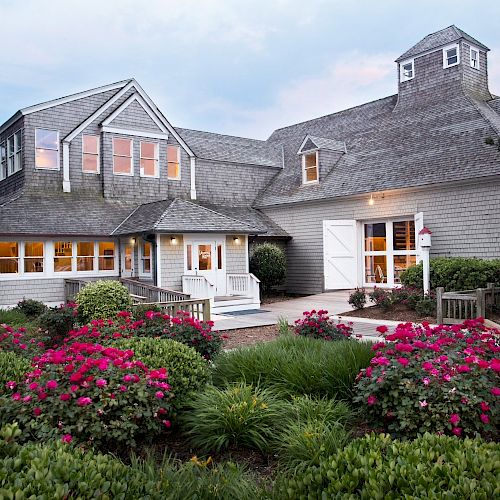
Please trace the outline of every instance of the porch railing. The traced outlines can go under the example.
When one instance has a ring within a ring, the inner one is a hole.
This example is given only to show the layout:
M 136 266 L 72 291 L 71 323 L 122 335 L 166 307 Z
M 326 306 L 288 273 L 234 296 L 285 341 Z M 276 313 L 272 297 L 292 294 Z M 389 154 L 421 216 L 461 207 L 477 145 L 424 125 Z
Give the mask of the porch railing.
M 119 280 L 128 290 L 131 296 L 134 298 L 141 299 L 137 301 L 148 303 L 158 303 L 178 301 L 188 300 L 190 298 L 189 294 L 163 288 L 157 287 L 153 285 L 126 278 L 120 278 Z
M 182 288 L 184 293 L 189 294 L 193 298 L 207 298 L 213 300 L 215 296 L 216 289 L 215 284 L 208 280 L 205 276 L 197 275 L 182 275 Z
M 211 308 L 210 299 L 191 299 L 187 300 L 164 302 L 145 303 L 142 305 L 150 305 L 161 308 L 167 314 L 174 316 L 176 315 L 178 311 L 186 311 L 199 320 L 210 321 L 211 315 Z
M 260 302 L 260 281 L 256 276 L 251 273 L 227 273 L 227 295 L 234 295 L 252 297 L 256 302 Z
M 493 283 L 488 283 L 486 288 L 480 288 L 472 290 L 445 292 L 443 287 L 436 288 L 437 310 L 437 320 L 438 324 L 458 324 L 467 319 L 472 319 L 480 316 L 486 318 L 493 307 L 500 307 L 500 287 L 496 287 Z
M 76 296 L 79 292 L 88 282 L 83 280 L 73 279 L 64 279 L 65 293 L 65 298 L 66 302 L 70 302 L 74 301 Z

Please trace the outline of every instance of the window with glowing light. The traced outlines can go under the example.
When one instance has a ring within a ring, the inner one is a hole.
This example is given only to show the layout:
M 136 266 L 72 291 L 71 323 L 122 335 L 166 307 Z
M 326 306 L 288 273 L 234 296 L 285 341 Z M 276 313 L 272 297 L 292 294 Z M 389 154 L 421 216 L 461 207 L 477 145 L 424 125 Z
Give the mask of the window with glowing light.
M 40 129 L 35 129 L 35 167 L 38 169 L 42 169 L 55 170 L 59 169 L 59 131 Z
M 302 156 L 303 176 L 303 184 L 318 182 L 319 175 L 318 174 L 318 155 L 317 151 L 312 153 L 307 153 Z

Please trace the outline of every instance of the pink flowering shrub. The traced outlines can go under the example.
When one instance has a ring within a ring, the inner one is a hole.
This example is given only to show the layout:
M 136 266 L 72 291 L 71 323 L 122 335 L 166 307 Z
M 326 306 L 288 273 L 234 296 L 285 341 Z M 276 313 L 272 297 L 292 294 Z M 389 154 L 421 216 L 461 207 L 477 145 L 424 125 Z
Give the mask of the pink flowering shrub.
M 357 396 L 353 399 L 363 406 L 363 412 L 373 424 L 400 435 L 410 437 L 427 431 L 458 436 L 481 434 L 485 436 L 495 434 L 499 425 L 500 368 L 498 332 L 485 327 L 480 320 L 469 320 L 460 325 L 431 327 L 426 323 L 416 326 L 410 324 L 400 324 L 393 333 L 385 336 L 385 341 L 374 345 L 375 356 L 371 361 L 371 365 L 359 373 L 356 386 Z M 386 334 L 387 327 L 378 327 L 379 333 Z
M 0 401 L 0 416 L 2 422 L 17 421 L 25 430 L 39 440 L 57 435 L 67 440 L 72 437 L 81 442 L 86 442 L 101 446 L 111 442 L 132 445 L 138 437 L 152 438 L 170 426 L 171 400 L 166 368 L 151 370 L 140 361 L 131 359 L 134 351 L 125 351 L 96 344 L 74 342 L 66 347 L 56 350 L 48 350 L 44 354 L 33 359 L 34 369 L 26 375 L 26 379 L 13 385 L 9 394 L 3 396 Z
M 11 352 L 24 357 L 31 358 L 34 354 L 42 352 L 45 348 L 45 343 L 35 338 L 26 336 L 26 330 L 24 327 L 14 328 L 3 323 L 0 327 L 0 351 Z
M 324 310 L 312 310 L 310 311 L 303 312 L 304 317 L 295 321 L 295 332 L 297 335 L 331 341 L 334 340 L 344 340 L 351 337 L 353 333 L 352 326 L 344 324 L 334 320 L 328 316 L 328 311 Z
M 67 344 L 75 340 L 90 342 L 103 342 L 107 340 L 120 338 L 145 337 L 172 339 L 192 347 L 206 359 L 211 359 L 221 351 L 224 336 L 217 331 L 212 330 L 214 322 L 202 322 L 191 316 L 189 312 L 179 311 L 176 316 L 172 316 L 154 311 L 145 312 L 145 318 L 140 320 L 134 320 L 129 312 L 123 311 L 118 314 L 116 319 L 94 320 L 88 325 L 70 333 L 66 340 Z

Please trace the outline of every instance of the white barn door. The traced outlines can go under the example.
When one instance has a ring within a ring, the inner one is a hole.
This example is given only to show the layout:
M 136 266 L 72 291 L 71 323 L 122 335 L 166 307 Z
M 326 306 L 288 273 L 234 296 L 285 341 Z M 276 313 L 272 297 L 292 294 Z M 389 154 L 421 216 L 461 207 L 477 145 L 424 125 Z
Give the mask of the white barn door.
M 357 228 L 355 220 L 323 220 L 324 273 L 325 289 L 350 289 L 357 287 L 357 268 L 358 264 L 357 253 Z

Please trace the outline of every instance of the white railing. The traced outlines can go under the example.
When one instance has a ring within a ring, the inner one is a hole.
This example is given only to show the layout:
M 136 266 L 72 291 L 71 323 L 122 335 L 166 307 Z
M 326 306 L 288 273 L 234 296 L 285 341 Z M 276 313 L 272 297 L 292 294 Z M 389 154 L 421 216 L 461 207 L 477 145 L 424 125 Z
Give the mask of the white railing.
M 227 295 L 234 295 L 250 297 L 256 302 L 260 302 L 260 280 L 250 273 L 239 273 L 241 274 L 232 273 L 227 275 Z
M 213 300 L 215 296 L 215 284 L 211 283 L 205 276 L 195 275 L 182 275 L 182 283 L 183 293 L 189 294 L 193 298 L 207 298 Z

